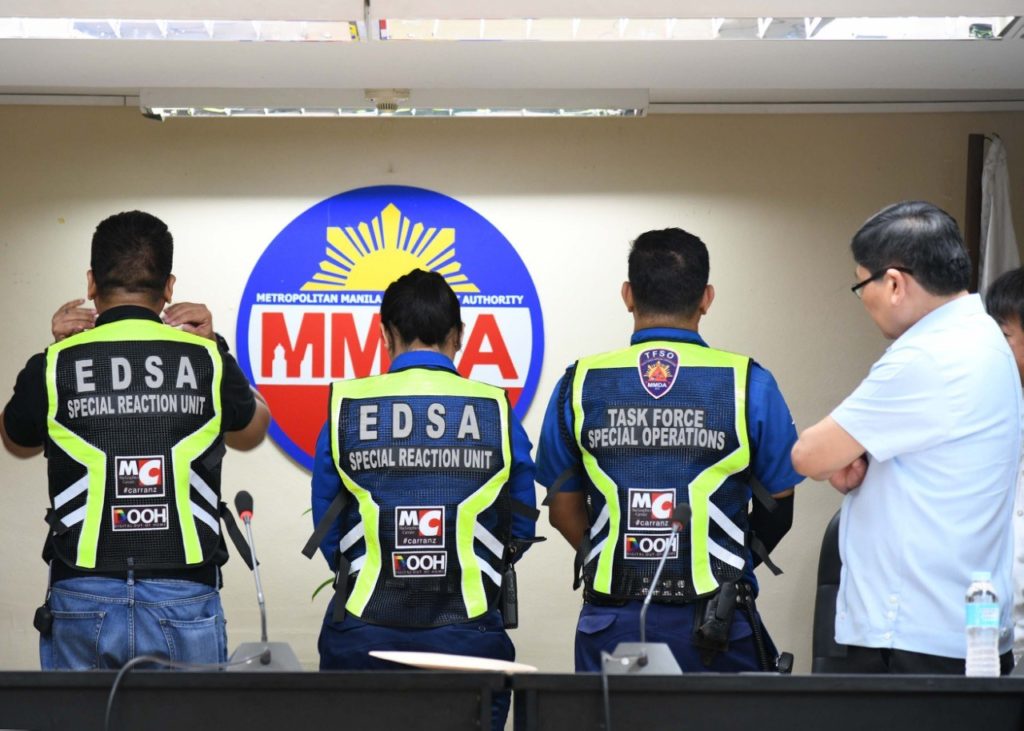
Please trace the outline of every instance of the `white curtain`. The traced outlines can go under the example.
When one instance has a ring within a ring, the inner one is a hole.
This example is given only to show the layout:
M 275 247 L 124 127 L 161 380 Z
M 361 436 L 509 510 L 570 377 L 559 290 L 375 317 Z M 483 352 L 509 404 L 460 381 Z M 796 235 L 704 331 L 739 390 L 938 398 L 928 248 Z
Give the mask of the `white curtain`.
M 978 292 L 983 295 L 989 285 L 1003 273 L 1020 266 L 1020 259 L 1013 224 L 1010 197 L 1010 187 L 1006 149 L 999 137 L 994 135 L 990 139 L 983 167 L 979 281 Z

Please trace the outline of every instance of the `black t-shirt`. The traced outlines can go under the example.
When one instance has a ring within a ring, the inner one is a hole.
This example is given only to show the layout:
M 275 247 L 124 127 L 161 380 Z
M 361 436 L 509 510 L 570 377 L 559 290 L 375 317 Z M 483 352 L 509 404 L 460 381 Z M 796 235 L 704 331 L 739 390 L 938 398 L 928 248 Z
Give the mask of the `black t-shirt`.
M 39 353 L 31 357 L 17 377 L 13 395 L 3 410 L 4 426 L 9 438 L 20 446 L 37 447 L 46 445 L 48 400 L 45 379 L 46 353 Z M 237 431 L 248 425 L 256 411 L 256 402 L 248 381 L 234 358 L 222 347 L 223 374 L 221 387 L 222 431 Z M 223 563 L 227 555 L 224 544 L 211 564 L 197 568 L 174 572 L 137 572 L 138 579 L 152 576 L 182 578 L 216 586 L 216 566 Z M 122 320 L 139 319 L 161 322 L 159 316 L 147 308 L 124 304 L 107 310 L 97 317 L 96 327 Z M 73 576 L 101 576 L 106 574 L 95 572 L 80 572 L 54 560 L 52 581 Z M 44 550 L 44 558 L 49 559 L 48 551 Z
M 4 410 L 4 425 L 11 440 L 24 447 L 34 447 L 43 446 L 47 437 L 47 392 L 45 382 L 45 353 L 39 353 L 32 356 L 17 377 L 14 393 Z M 222 351 L 223 373 L 221 388 L 222 428 L 224 432 L 240 430 L 249 424 L 254 414 L 256 403 L 248 381 L 233 356 Z M 160 322 L 160 318 L 148 308 L 126 305 L 113 308 L 102 313 L 97 320 L 97 327 L 114 322 L 129 319 L 142 319 Z

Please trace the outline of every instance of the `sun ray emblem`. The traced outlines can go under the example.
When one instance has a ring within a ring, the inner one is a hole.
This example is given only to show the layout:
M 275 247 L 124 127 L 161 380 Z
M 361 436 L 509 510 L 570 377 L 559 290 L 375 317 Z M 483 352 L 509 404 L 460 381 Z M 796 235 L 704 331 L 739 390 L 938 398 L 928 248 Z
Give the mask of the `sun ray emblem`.
M 391 202 L 369 223 L 361 222 L 355 227 L 328 226 L 326 237 L 328 245 L 325 250 L 326 258 L 319 263 L 319 270 L 302 287 L 302 291 L 382 291 L 398 277 L 418 268 L 436 272 L 442 275 L 455 292 L 477 293 L 479 289 L 461 271 L 462 264 L 455 258 L 455 228 L 426 227 L 420 222 L 413 223 Z
M 656 361 L 648 366 L 644 375 L 647 380 L 653 382 L 667 383 L 670 379 L 671 367 L 660 361 Z

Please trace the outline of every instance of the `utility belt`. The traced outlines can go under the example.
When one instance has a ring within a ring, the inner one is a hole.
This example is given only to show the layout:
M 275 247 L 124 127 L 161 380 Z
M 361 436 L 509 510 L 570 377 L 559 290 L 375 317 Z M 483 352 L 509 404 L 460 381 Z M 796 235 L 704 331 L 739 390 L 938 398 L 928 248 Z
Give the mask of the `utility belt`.
M 584 586 L 583 591 L 583 598 L 585 603 L 597 606 L 608 607 L 622 607 L 638 599 L 632 597 L 623 597 L 607 595 L 595 592 Z
M 760 669 L 765 672 L 777 672 L 786 674 L 791 673 L 793 658 L 789 652 L 776 656 L 769 648 L 765 631 L 756 608 L 753 587 L 748 581 L 741 581 L 723 583 L 713 594 L 701 597 L 692 602 L 672 605 L 681 609 L 693 607 L 694 614 L 692 644 L 698 648 L 702 663 L 708 668 L 719 654 L 728 651 L 731 631 L 737 608 L 746 613 L 752 632 Z M 632 597 L 615 597 L 596 593 L 584 588 L 584 599 L 586 603 L 597 606 L 621 607 L 638 600 Z
M 533 543 L 545 541 L 546 537 L 535 537 L 528 539 L 512 538 L 507 547 L 507 562 L 502 574 L 501 592 L 498 598 L 498 607 L 501 611 L 505 629 L 518 628 L 518 592 L 514 562 L 516 555 Z M 350 572 L 351 563 L 339 549 L 334 554 L 336 568 L 332 586 L 334 590 L 332 620 L 335 624 L 343 622 L 346 616 L 346 607 L 353 578 Z M 339 519 L 348 501 L 348 491 L 342 488 L 321 518 L 301 553 L 311 560 L 330 529 Z M 536 522 L 540 510 L 514 499 L 510 502 L 512 512 Z
M 224 562 L 215 560 L 196 568 L 162 570 L 157 569 L 147 570 L 136 570 L 132 572 L 134 579 L 161 579 L 189 581 L 208 585 L 219 590 L 221 585 L 219 566 Z M 109 578 L 121 580 L 128 580 L 129 571 L 84 571 L 70 566 L 55 557 L 51 566 L 51 583 L 78 578 Z
M 512 539 L 508 547 L 508 562 L 503 572 L 502 584 L 497 606 L 502 616 L 504 629 L 518 629 L 518 594 L 517 579 L 514 562 L 516 555 L 524 550 L 531 544 L 544 541 L 546 537 L 535 537 L 531 539 Z M 344 621 L 346 613 L 345 608 L 351 586 L 350 561 L 338 550 L 335 554 L 337 568 L 332 585 L 334 592 L 332 621 L 336 623 Z

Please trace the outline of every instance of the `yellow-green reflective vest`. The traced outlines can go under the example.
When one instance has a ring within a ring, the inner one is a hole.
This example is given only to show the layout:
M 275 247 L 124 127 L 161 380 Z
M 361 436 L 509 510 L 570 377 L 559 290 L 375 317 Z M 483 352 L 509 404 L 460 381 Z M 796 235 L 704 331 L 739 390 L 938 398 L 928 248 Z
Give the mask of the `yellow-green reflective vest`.
M 504 390 L 475 382 L 443 369 L 411 368 L 382 375 L 333 383 L 330 401 L 332 458 L 345 489 L 354 497 L 341 516 L 342 536 L 338 547 L 354 577 L 345 610 L 369 622 L 396 626 L 431 627 L 461 622 L 482 615 L 497 604 L 512 526 L 508 483 L 511 467 L 510 409 Z
M 750 456 L 746 414 L 746 395 L 750 358 L 689 343 L 659 340 L 644 342 L 623 350 L 581 359 L 576 366 L 570 393 L 574 419 L 574 435 L 589 482 L 588 496 L 592 522 L 586 540 L 583 573 L 589 601 L 640 599 L 648 593 L 658 561 L 668 543 L 669 558 L 658 586 L 653 588 L 655 601 L 681 604 L 715 591 L 720 583 L 740 578 L 747 562 L 747 506 L 751 492 L 747 481 Z M 671 515 L 674 504 L 688 502 L 693 513 L 689 523 L 676 537 L 671 534 Z
M 202 565 L 212 558 L 219 544 L 220 464 L 222 455 L 220 387 L 223 369 L 221 357 L 214 342 L 149 320 L 131 319 L 106 324 L 51 345 L 46 352 L 48 456 L 50 546 L 59 560 L 80 570 L 121 571 L 128 569 L 181 569 Z

